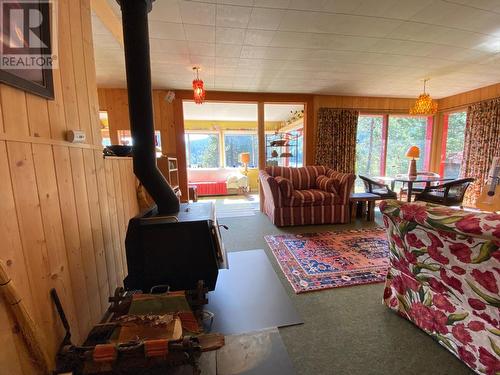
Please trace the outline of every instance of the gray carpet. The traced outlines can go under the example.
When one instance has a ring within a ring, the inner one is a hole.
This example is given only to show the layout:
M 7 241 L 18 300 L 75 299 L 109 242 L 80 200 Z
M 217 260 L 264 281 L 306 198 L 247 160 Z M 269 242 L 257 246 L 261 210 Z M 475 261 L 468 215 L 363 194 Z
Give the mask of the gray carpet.
M 422 375 L 456 375 L 473 374 L 470 370 L 450 353 L 422 331 L 381 304 L 383 284 L 375 284 L 333 289 L 296 295 L 285 278 L 264 239 L 265 235 L 284 233 L 302 233 L 359 228 L 378 225 L 359 221 L 351 225 L 329 225 L 286 228 L 278 228 L 271 224 L 267 217 L 259 212 L 255 216 L 220 219 L 220 224 L 229 225 L 229 231 L 222 231 L 225 246 L 228 251 L 240 251 L 260 248 L 264 249 L 284 287 L 306 324 L 279 329 L 280 333 L 298 374 L 305 375 L 342 374 L 355 375 L 389 374 Z M 381 224 L 381 216 L 377 212 L 376 221 Z

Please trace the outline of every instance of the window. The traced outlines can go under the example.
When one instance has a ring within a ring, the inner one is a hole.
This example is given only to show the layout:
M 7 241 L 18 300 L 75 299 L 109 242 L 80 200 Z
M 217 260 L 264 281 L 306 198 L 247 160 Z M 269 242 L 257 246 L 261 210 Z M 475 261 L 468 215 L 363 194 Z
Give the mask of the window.
M 428 171 L 429 163 L 433 121 L 433 117 L 421 116 L 386 115 L 376 115 L 364 114 L 359 116 L 357 134 L 356 159 L 356 174 L 372 176 L 392 176 L 407 173 L 408 167 L 408 160 L 405 155 L 410 146 L 418 146 L 420 150 L 420 157 L 417 161 L 417 171 Z M 356 191 L 363 191 L 363 182 L 357 179 L 355 187 Z
M 266 140 L 266 166 L 282 166 L 299 167 L 303 166 L 303 128 L 284 133 L 276 132 L 266 132 L 265 138 Z
M 216 133 L 185 133 L 186 150 L 186 154 L 189 168 L 218 168 L 220 165 L 220 156 L 219 135 Z
M 293 139 L 297 146 L 295 150 L 295 153 L 292 152 L 292 157 L 290 157 L 289 164 L 291 166 L 298 167 L 302 167 L 303 165 L 303 128 L 293 131 L 290 132 L 291 138 Z
M 111 145 L 111 141 L 109 131 L 109 122 L 108 115 L 107 111 L 99 111 L 99 118 L 101 127 L 101 135 L 102 143 L 103 147 L 109 146 Z
M 444 114 L 443 129 L 443 136 L 441 154 L 440 174 L 445 177 L 456 178 L 459 176 L 463 155 L 465 133 L 466 119 L 467 115 L 466 111 Z
M 360 115 L 358 121 L 356 153 L 356 173 L 358 174 L 372 176 L 383 174 L 381 170 L 381 164 L 383 157 L 382 152 L 383 136 L 382 138 L 384 116 L 380 115 Z
M 253 168 L 258 168 L 258 138 L 256 133 L 236 133 L 224 132 L 225 165 L 227 167 L 239 167 L 243 166 L 240 160 L 239 155 L 244 152 L 250 153 L 250 162 L 248 167 Z
M 420 157 L 417 161 L 417 171 L 424 171 L 428 170 L 430 153 L 430 145 L 432 134 L 432 117 L 416 116 L 394 116 L 390 115 L 389 119 L 387 145 L 386 170 L 386 175 L 393 176 L 397 174 L 406 173 L 408 169 L 408 160 L 405 155 L 410 146 L 417 146 L 420 150 Z
M 133 145 L 133 141 L 130 130 L 119 130 L 117 131 L 118 137 L 118 143 L 121 145 L 128 145 L 132 146 Z
M 117 131 L 118 139 L 118 143 L 121 145 L 127 145 L 132 146 L 133 144 L 133 139 L 131 135 L 131 131 L 129 130 L 119 130 Z M 154 136 L 155 148 L 158 155 L 159 153 L 161 157 L 161 138 L 160 131 L 155 131 Z M 103 145 L 104 143 L 104 137 L 103 139 Z

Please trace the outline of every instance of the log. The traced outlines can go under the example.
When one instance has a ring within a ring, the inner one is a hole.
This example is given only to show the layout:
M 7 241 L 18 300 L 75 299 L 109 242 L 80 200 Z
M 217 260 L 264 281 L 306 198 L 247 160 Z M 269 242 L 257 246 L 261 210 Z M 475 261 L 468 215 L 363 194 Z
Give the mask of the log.
M 0 260 L 0 288 L 7 306 L 9 310 L 12 314 L 19 329 L 28 353 L 40 375 L 49 375 L 51 372 L 51 360 L 46 350 L 47 346 L 37 325 L 31 316 L 17 291 L 13 282 L 9 276 L 6 270 L 5 264 Z

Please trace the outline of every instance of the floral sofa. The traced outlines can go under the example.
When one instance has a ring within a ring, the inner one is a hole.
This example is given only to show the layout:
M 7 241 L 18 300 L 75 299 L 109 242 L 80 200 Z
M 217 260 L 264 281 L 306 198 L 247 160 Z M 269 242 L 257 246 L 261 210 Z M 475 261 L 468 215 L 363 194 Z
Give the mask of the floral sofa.
M 297 168 L 273 166 L 259 172 L 259 177 L 264 194 L 264 211 L 274 224 L 278 226 L 284 226 L 314 224 L 346 223 L 350 221 L 349 199 L 355 178 L 354 174 L 337 172 L 324 166 L 309 166 Z
M 500 214 L 475 213 L 424 203 L 406 203 L 390 200 L 381 202 L 380 207 L 388 235 L 390 250 L 390 266 L 384 292 L 384 303 L 430 335 L 478 374 L 496 375 L 500 373 L 500 295 Z

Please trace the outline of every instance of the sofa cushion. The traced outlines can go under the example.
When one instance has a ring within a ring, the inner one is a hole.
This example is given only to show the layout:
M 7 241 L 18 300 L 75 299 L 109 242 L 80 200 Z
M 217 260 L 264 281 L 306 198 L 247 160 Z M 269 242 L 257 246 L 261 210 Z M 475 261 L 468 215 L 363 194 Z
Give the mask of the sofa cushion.
M 280 176 L 276 176 L 278 177 L 275 177 L 276 182 L 277 182 L 281 192 L 285 198 L 291 198 L 294 190 L 294 188 L 290 180 L 286 178 Z
M 288 167 L 272 166 L 266 168 L 266 171 L 270 176 L 275 177 L 279 176 L 284 177 L 288 179 L 292 182 L 294 189 L 301 190 L 307 189 L 316 188 L 316 178 L 320 175 L 326 175 L 329 168 L 322 166 L 308 166 L 296 168 Z
M 306 206 L 320 206 L 324 205 L 326 206 L 340 203 L 340 197 L 336 194 L 317 189 L 309 189 L 305 190 L 294 190 L 291 197 L 285 204 L 285 206 L 295 207 Z
M 333 194 L 339 195 L 338 192 L 340 184 L 340 181 L 336 179 L 330 178 L 324 175 L 319 175 L 316 180 L 316 184 L 317 188 L 326 192 L 335 193 Z

